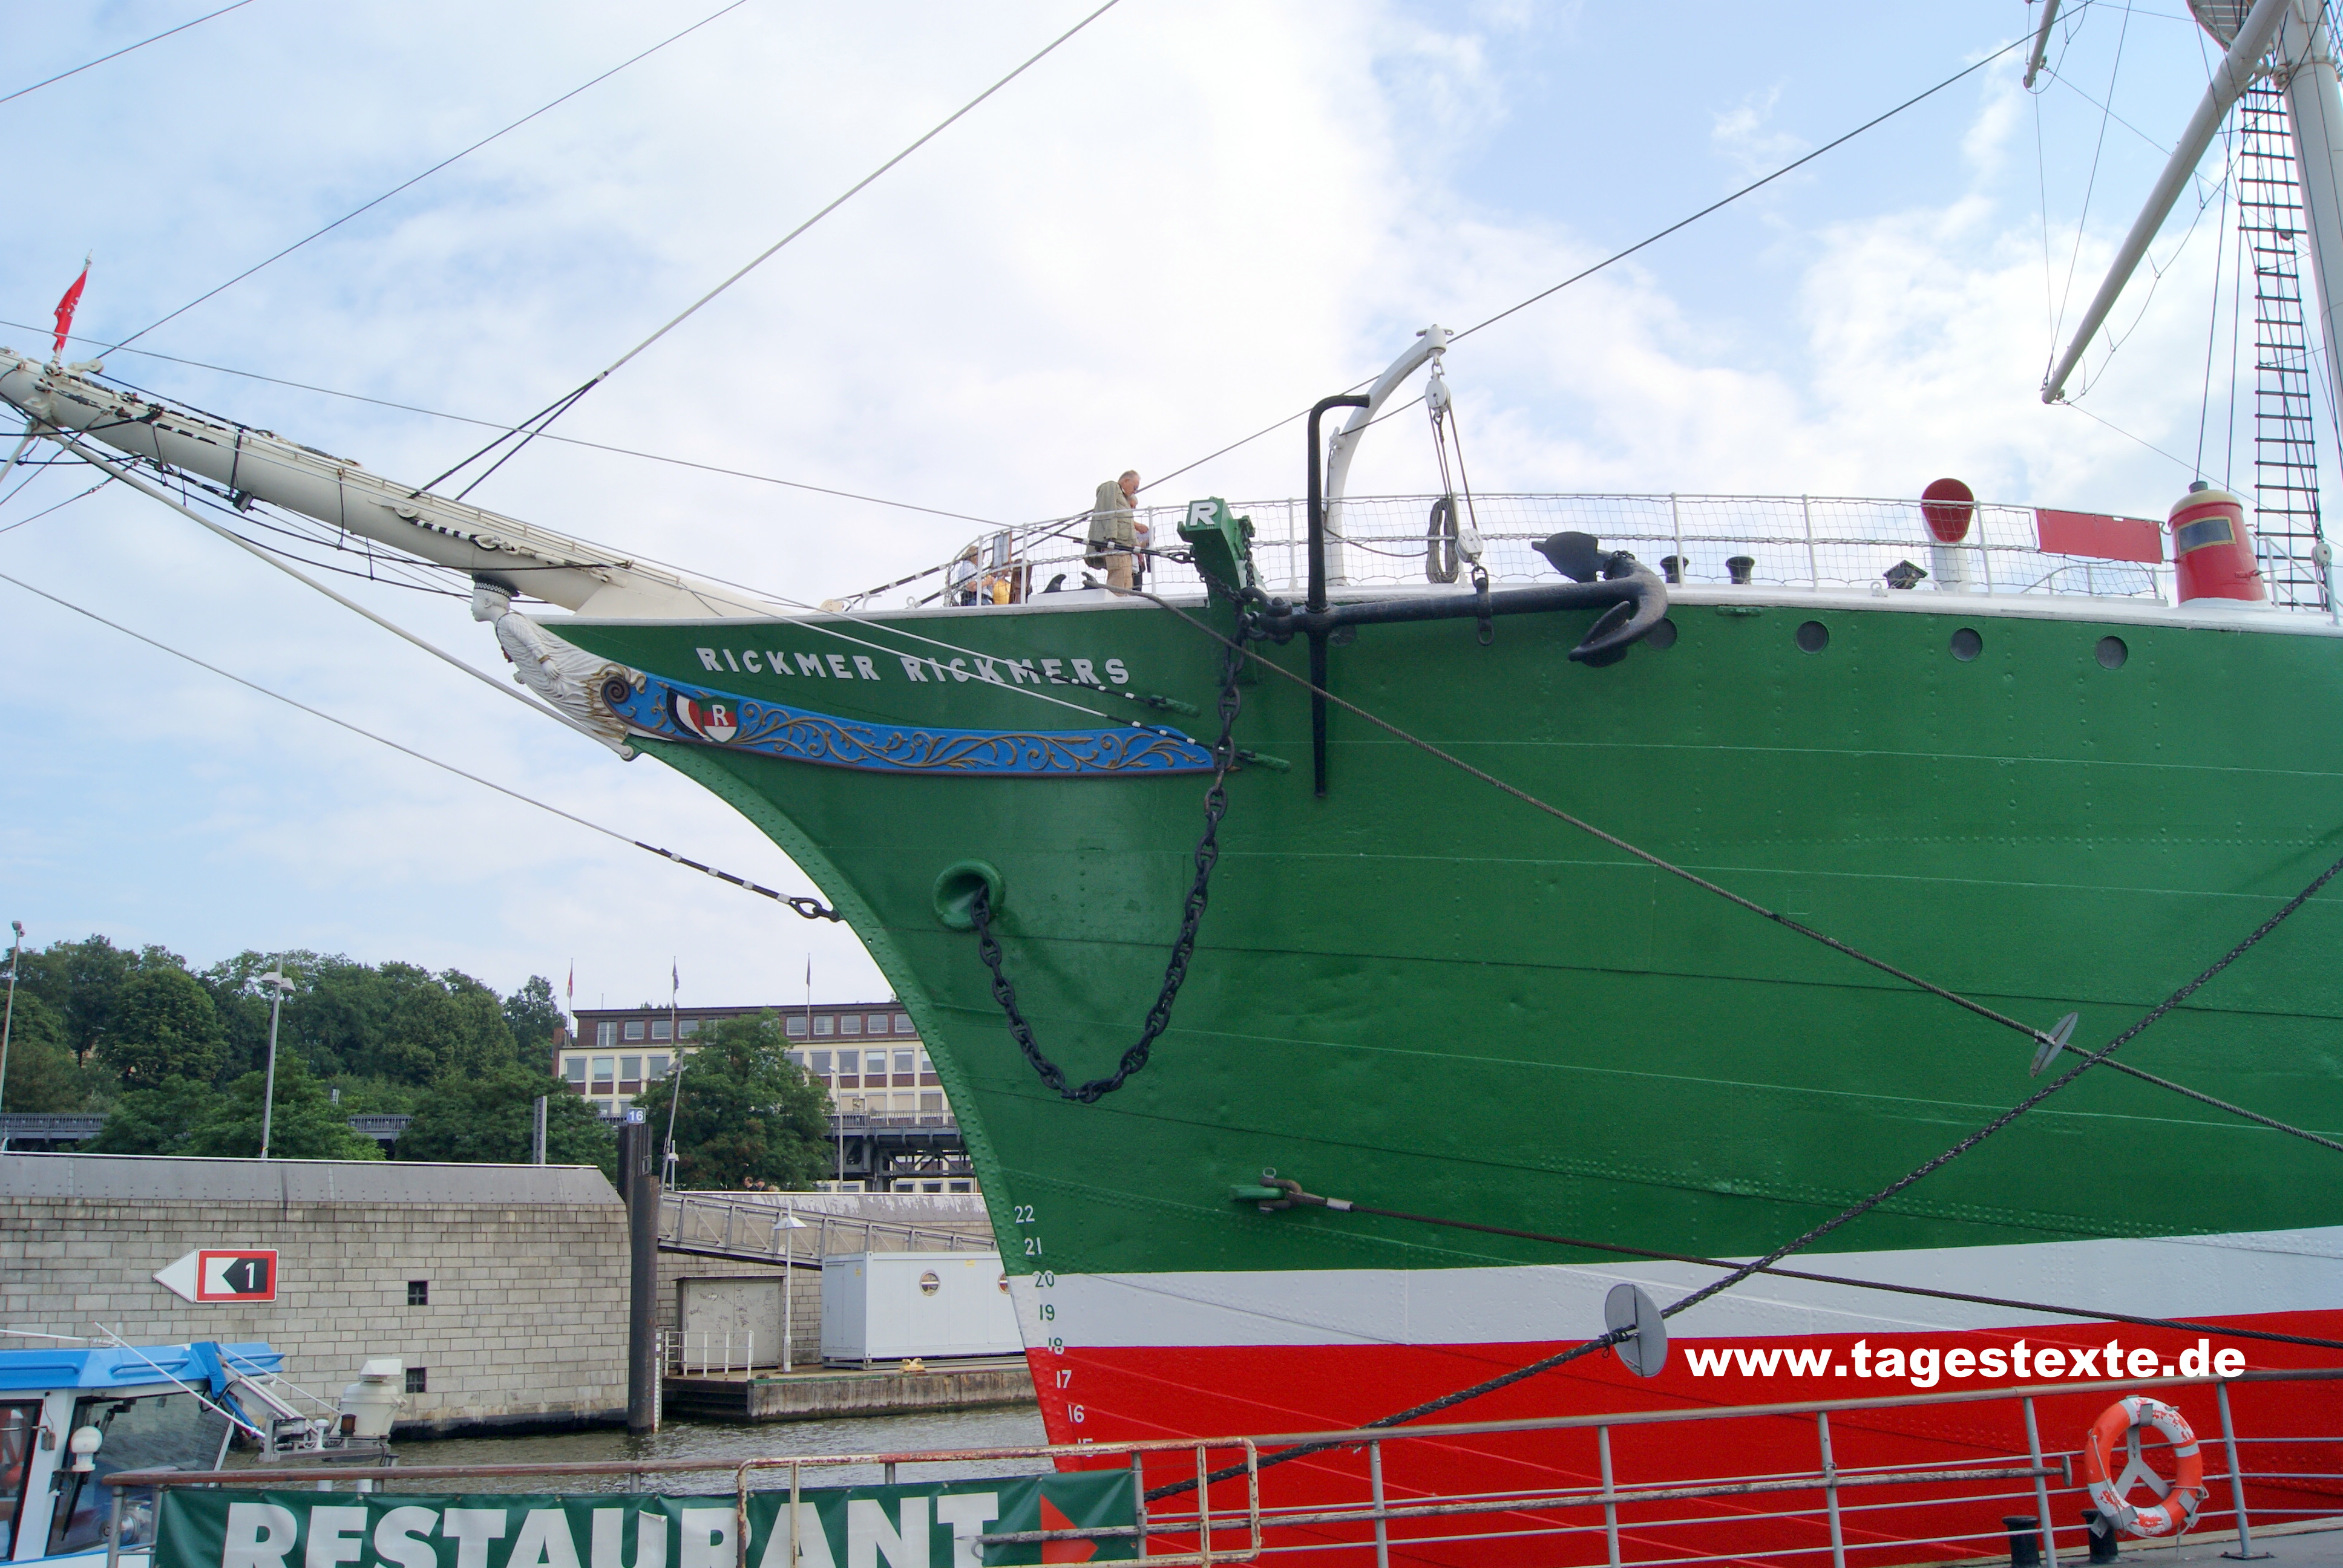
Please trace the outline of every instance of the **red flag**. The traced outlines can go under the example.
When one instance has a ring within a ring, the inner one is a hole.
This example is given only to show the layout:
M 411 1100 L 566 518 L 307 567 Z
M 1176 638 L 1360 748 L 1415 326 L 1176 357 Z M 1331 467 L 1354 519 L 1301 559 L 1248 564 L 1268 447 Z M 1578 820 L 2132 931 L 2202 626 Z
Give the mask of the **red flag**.
M 80 274 L 60 299 L 55 313 L 55 355 L 61 357 L 69 334 L 73 318 L 88 276 L 92 256 L 85 256 L 85 265 Z

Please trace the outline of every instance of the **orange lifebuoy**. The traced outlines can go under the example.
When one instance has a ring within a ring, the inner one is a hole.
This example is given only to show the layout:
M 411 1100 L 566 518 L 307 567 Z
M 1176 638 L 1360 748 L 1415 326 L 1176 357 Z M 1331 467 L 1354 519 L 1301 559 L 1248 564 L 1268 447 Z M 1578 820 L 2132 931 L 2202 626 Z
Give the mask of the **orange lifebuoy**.
M 2192 1427 L 2176 1408 L 2151 1398 L 2135 1394 L 2112 1404 L 2097 1419 L 2085 1442 L 2083 1453 L 2087 1491 L 2103 1517 L 2119 1529 L 2136 1536 L 2159 1536 L 2187 1529 L 2209 1493 L 2203 1483 L 2203 1461 Z M 2138 1456 L 2137 1432 L 2142 1426 L 2151 1426 L 2171 1444 L 2177 1474 L 2169 1489 Z M 2144 1481 L 2158 1493 L 2153 1505 L 2134 1509 L 2126 1497 L 2137 1481 Z M 2112 1469 L 2109 1456 L 2120 1451 L 2128 1456 L 2119 1473 Z

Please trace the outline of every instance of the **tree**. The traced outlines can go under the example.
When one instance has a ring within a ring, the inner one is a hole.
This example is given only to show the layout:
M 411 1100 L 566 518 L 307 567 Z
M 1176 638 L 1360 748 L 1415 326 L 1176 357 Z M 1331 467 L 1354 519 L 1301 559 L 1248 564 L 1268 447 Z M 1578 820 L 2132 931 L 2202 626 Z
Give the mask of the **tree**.
M 685 1069 L 653 1086 L 636 1101 L 657 1136 L 663 1136 L 679 1082 L 680 1100 L 673 1116 L 680 1186 L 739 1191 L 752 1180 L 769 1187 L 801 1188 L 828 1171 L 828 1098 L 826 1092 L 785 1057 L 786 1043 L 778 1016 L 769 1010 L 753 1018 L 732 1018 L 713 1024 L 702 1037 L 703 1043 L 685 1059 Z
M 173 1078 L 208 1082 L 225 1062 L 226 1040 L 208 992 L 189 972 L 170 961 L 145 963 L 123 981 L 114 1000 L 110 1028 L 99 1043 L 98 1057 L 131 1088 L 153 1088 Z
M 349 1128 L 346 1113 L 308 1072 L 297 1053 L 286 1052 L 280 1045 L 267 1150 L 272 1159 L 378 1160 L 384 1158 L 380 1144 Z M 256 1070 L 240 1076 L 192 1131 L 180 1152 L 208 1157 L 256 1157 L 260 1152 L 266 1073 Z
M 568 1029 L 568 1019 L 556 1000 L 550 981 L 545 977 L 533 975 L 503 1002 L 502 1015 L 509 1030 L 521 1062 L 531 1067 L 541 1067 L 551 1061 L 551 1043 L 557 1032 Z
M 548 1162 L 595 1166 L 616 1181 L 616 1136 L 596 1115 L 591 1105 L 550 1074 L 514 1065 L 487 1079 L 448 1079 L 427 1093 L 416 1108 L 415 1118 L 399 1138 L 396 1155 L 399 1160 L 522 1163 L 531 1159 L 535 1099 L 548 1096 Z
M 274 969 L 285 973 L 297 988 L 288 997 L 280 1030 L 280 1050 L 286 1040 L 298 1041 L 297 1001 L 307 983 L 307 979 L 330 960 L 315 952 L 295 951 L 272 956 L 247 949 L 199 972 L 196 977 L 211 996 L 226 1040 L 226 1060 L 218 1081 L 230 1081 L 246 1071 L 266 1068 L 271 1018 L 271 996 L 256 977 Z
M 150 1088 L 130 1090 L 116 1101 L 98 1135 L 82 1146 L 90 1152 L 115 1154 L 172 1155 L 188 1152 L 186 1145 L 196 1127 L 216 1113 L 222 1096 L 207 1083 L 174 1078 Z
M 104 1100 L 110 1086 L 102 1069 L 82 1066 L 65 1047 L 64 1020 L 39 996 L 21 989 L 14 1002 L 14 1015 L 5 1062 L 5 1082 L 0 1082 L 0 1109 L 24 1113 L 57 1113 L 81 1111 Z
M 296 1030 L 309 1060 L 325 1075 L 348 1074 L 424 1087 L 449 1075 L 480 1077 L 517 1060 L 511 1032 L 494 990 L 453 969 L 437 977 L 414 965 L 387 961 L 377 969 L 340 958 L 322 961 L 307 991 L 286 1004 L 286 1027 Z
M 46 949 L 23 954 L 19 978 L 19 998 L 29 990 L 59 1015 L 65 1027 L 64 1046 L 84 1063 L 110 1030 L 116 996 L 139 962 L 136 956 L 113 946 L 108 939 L 96 934 L 78 942 L 55 942 Z

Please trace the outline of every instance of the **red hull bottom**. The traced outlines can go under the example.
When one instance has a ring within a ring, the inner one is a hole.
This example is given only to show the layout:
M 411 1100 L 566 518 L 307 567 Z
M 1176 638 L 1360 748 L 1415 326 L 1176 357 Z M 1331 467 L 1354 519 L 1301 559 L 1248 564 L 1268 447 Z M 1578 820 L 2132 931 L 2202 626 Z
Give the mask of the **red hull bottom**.
M 2061 1382 L 2087 1351 L 2082 1382 L 2104 1380 L 2107 1342 L 2117 1341 L 2127 1371 L 2135 1349 L 2155 1352 L 2160 1376 L 2205 1336 L 2077 1322 L 2004 1331 L 1676 1342 L 1659 1378 L 1638 1380 L 1606 1351 L 1422 1418 L 1433 1424 L 1932 1394 Z M 1053 1442 L 1349 1430 L 1473 1385 L 1568 1348 L 1560 1342 L 1479 1345 L 1165 1346 L 1028 1352 Z M 1842 1490 L 1842 1530 L 1849 1562 L 1872 1564 L 1991 1555 L 2006 1550 L 2003 1517 L 2036 1513 L 2033 1480 Z M 1620 1509 L 1621 1558 L 1629 1562 L 1701 1556 L 1756 1562 L 1828 1562 L 1830 1537 L 1820 1490 L 1625 1505 Z M 1522 1489 L 1592 1490 L 1602 1484 L 1597 1432 L 1585 1428 L 1392 1442 L 1383 1452 L 1386 1494 L 1392 1503 Z M 1614 1483 L 1624 1489 L 1816 1472 L 1819 1423 L 1805 1414 L 1620 1426 L 1610 1431 Z M 1930 1468 L 1986 1461 L 2022 1464 L 2028 1449 L 2022 1402 L 1996 1400 L 1836 1412 L 1828 1422 L 1836 1469 Z M 1608 1550 L 1599 1507 L 1396 1522 L 1390 1526 L 1393 1560 L 1438 1564 L 1550 1564 L 1604 1562 Z M 2343 1435 L 2343 1383 L 2254 1382 L 2229 1386 L 2230 1410 L 2247 1473 L 2337 1473 L 2336 1444 L 2277 1445 L 2261 1440 Z M 1262 1473 L 1264 1507 L 1360 1507 L 1370 1495 L 1363 1450 L 1297 1457 Z M 2165 1391 L 2203 1440 L 2210 1494 L 2198 1533 L 2232 1529 L 2218 1397 L 2204 1386 Z M 2055 1470 L 2115 1395 L 2100 1392 L 2046 1395 L 2034 1401 L 2042 1446 Z M 2247 1485 L 2247 1507 L 2263 1523 L 2343 1512 L 2343 1487 L 2322 1481 Z M 2312 1348 L 2214 1338 L 2213 1350 L 2241 1350 L 2255 1372 L 2335 1365 L 2337 1356 Z M 2343 1339 L 2343 1310 L 2218 1320 L 2228 1326 Z M 2030 1376 L 1944 1376 L 1946 1352 L 2012 1352 L 2023 1342 Z M 2047 1479 L 2054 1522 L 2075 1548 L 2087 1500 L 2077 1464 Z M 1329 1550 L 1298 1555 L 1302 1563 L 1371 1562 L 1368 1528 L 1346 1523 L 1305 1533 Z M 1151 1490 L 1195 1476 L 1192 1456 L 1151 1456 L 1145 1476 Z M 1160 1500 L 1153 1516 L 1167 1521 L 1193 1508 L 1192 1491 Z M 1215 1510 L 1243 1509 L 1242 1481 L 1213 1487 Z M 1915 1352 L 1932 1352 L 1933 1388 L 1915 1387 Z M 2032 1356 L 2046 1347 L 2060 1352 L 2058 1373 L 2040 1376 Z M 1787 1352 L 1804 1352 L 1806 1376 L 1788 1373 Z M 1194 1549 L 1185 1537 L 1157 1541 L 1156 1551 Z M 1292 1527 L 1275 1543 L 1302 1545 L 1305 1531 Z M 1488 1532 L 1541 1531 L 1496 1540 Z

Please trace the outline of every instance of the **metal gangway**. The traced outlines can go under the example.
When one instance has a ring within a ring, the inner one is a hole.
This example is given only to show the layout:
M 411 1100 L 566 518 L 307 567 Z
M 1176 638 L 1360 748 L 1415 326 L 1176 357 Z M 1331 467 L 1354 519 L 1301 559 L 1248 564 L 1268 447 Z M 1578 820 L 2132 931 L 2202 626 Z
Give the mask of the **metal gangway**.
M 840 1215 L 739 1193 L 669 1191 L 661 1194 L 659 1220 L 659 1245 L 661 1251 L 793 1266 L 819 1267 L 822 1257 L 844 1251 L 952 1251 L 989 1252 L 997 1249 L 991 1234 L 970 1235 L 951 1229 Z

